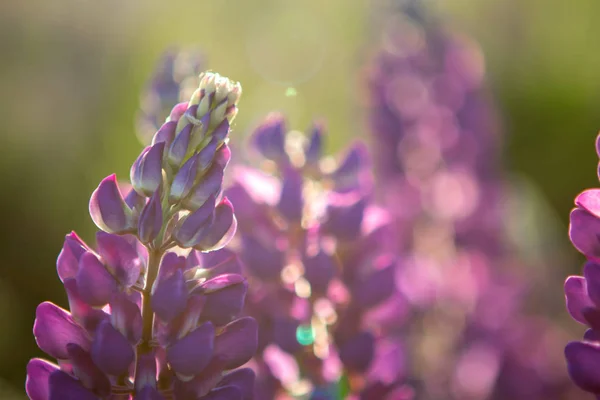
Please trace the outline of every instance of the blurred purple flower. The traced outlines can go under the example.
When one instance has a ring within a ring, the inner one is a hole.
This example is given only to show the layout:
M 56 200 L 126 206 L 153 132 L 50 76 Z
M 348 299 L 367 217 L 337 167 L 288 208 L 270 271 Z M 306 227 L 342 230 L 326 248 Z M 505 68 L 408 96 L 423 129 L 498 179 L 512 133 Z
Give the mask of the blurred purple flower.
M 500 142 L 493 106 L 484 89 L 484 61 L 480 50 L 471 40 L 446 29 L 429 15 L 420 1 L 410 1 L 405 4 L 400 24 L 397 19 L 385 30 L 382 48 L 375 56 L 367 71 L 369 119 L 378 196 L 392 216 L 394 229 L 394 248 L 401 258 L 395 273 L 396 294 L 411 304 L 409 325 L 395 322 L 394 307 L 372 315 L 371 326 L 379 326 L 388 337 L 409 340 L 413 345 L 409 351 L 408 380 L 414 383 L 416 398 L 447 399 L 560 399 L 567 388 L 564 377 L 547 374 L 558 362 L 538 353 L 528 358 L 520 355 L 516 349 L 539 349 L 536 336 L 519 333 L 521 326 L 539 329 L 541 335 L 556 337 L 552 325 L 527 316 L 522 311 L 526 282 L 518 277 L 517 265 L 504 245 L 503 184 L 499 162 Z M 549 361 L 555 362 L 552 366 L 539 367 Z
M 295 136 L 287 131 L 285 118 L 280 114 L 271 114 L 255 129 L 250 142 L 258 155 L 277 167 L 269 173 L 237 166 L 233 184 L 224 191 L 238 211 L 239 224 L 238 237 L 232 244 L 239 251 L 251 283 L 247 298 L 246 313 L 256 318 L 261 328 L 259 335 L 259 355 L 254 359 L 257 382 L 256 397 L 267 398 L 303 393 L 315 399 L 330 398 L 340 391 L 359 395 L 364 388 L 364 377 L 378 349 L 378 334 L 363 322 L 366 313 L 387 301 L 394 292 L 394 259 L 383 254 L 384 241 L 376 240 L 384 237 L 385 213 L 370 203 L 371 179 L 365 145 L 357 143 L 333 165 L 323 161 L 324 127 L 320 124 L 313 125 L 307 137 Z M 287 368 L 295 369 L 298 373 L 286 373 Z

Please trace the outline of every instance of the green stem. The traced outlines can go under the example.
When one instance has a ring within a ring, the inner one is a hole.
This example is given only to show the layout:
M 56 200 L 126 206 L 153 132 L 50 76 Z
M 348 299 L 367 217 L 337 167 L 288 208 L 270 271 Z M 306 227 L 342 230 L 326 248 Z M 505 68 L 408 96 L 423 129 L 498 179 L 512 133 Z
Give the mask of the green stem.
M 153 335 L 153 331 L 154 315 L 151 306 L 151 291 L 158 274 L 160 262 L 163 254 L 163 252 L 158 249 L 149 248 L 148 263 L 146 282 L 145 286 L 142 292 L 142 309 L 141 311 L 143 323 L 142 341 L 137 345 L 138 355 L 151 351 L 151 342 Z

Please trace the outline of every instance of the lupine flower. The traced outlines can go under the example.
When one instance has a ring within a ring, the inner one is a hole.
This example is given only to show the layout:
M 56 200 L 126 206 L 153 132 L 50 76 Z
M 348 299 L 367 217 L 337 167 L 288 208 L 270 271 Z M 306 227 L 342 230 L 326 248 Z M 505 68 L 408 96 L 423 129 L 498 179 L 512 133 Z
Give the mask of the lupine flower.
M 68 295 L 70 312 L 48 301 L 37 307 L 34 334 L 39 347 L 57 363 L 35 358 L 28 363 L 26 389 L 31 400 L 133 399 L 137 400 L 250 399 L 253 392 L 254 372 L 248 368 L 236 369 L 252 358 L 257 346 L 257 322 L 251 317 L 240 317 L 247 288 L 237 257 L 233 254 L 226 258 L 202 256 L 226 246 L 236 230 L 236 221 L 231 203 L 223 195 L 219 180 L 230 158 L 227 142 L 230 124 L 237 112 L 237 103 L 241 93 L 240 85 L 214 73 L 204 73 L 189 102 L 177 104 L 155 135 L 150 146 L 144 149 L 131 168 L 131 187 L 120 186 L 114 175 L 105 178 L 91 196 L 89 213 L 100 230 L 96 236 L 96 246 L 88 245 L 74 233 L 67 235 L 57 262 L 57 271 Z
M 570 218 L 569 235 L 572 243 L 587 259 L 583 271 L 583 276 L 569 276 L 565 282 L 564 287 L 567 308 L 572 318 L 588 327 L 582 341 L 573 341 L 566 346 L 565 351 L 569 374 L 574 382 L 582 389 L 600 396 L 600 335 L 600 325 L 598 325 L 600 314 L 600 243 L 598 235 L 600 231 L 600 189 L 588 189 L 577 196 L 575 200 L 576 207 L 571 211 Z M 600 134 L 596 140 L 596 149 L 600 157 Z
M 516 266 L 503 241 L 502 182 L 497 161 L 499 138 L 491 105 L 483 90 L 484 67 L 481 53 L 471 41 L 444 28 L 430 19 L 418 1 L 412 1 L 404 12 L 404 23 L 392 25 L 385 33 L 385 44 L 368 69 L 369 111 L 378 193 L 394 219 L 396 248 L 401 258 L 396 271 L 396 287 L 400 295 L 411 305 L 410 325 L 396 324 L 393 312 L 375 316 L 372 325 L 379 324 L 389 337 L 406 338 L 411 344 L 409 378 L 419 398 L 436 399 L 534 399 L 562 398 L 567 386 L 560 374 L 553 375 L 557 363 L 542 352 L 541 335 L 547 340 L 557 337 L 548 321 L 539 321 L 520 312 L 527 284 L 514 273 Z
M 379 351 L 378 333 L 364 324 L 366 313 L 384 303 L 392 294 L 394 286 L 394 257 L 383 252 L 380 240 L 384 238 L 385 213 L 370 204 L 370 173 L 364 145 L 356 142 L 337 163 L 323 157 L 324 133 L 322 124 L 314 124 L 306 137 L 287 131 L 284 116 L 273 112 L 257 127 L 251 138 L 253 148 L 266 162 L 264 171 L 239 166 L 234 173 L 234 183 L 226 191 L 237 211 L 239 227 L 236 243 L 251 282 L 246 312 L 257 319 L 261 328 L 259 338 L 259 354 L 253 362 L 258 374 L 257 398 L 279 398 L 286 395 L 324 399 L 347 398 L 360 395 L 365 389 L 364 379 Z

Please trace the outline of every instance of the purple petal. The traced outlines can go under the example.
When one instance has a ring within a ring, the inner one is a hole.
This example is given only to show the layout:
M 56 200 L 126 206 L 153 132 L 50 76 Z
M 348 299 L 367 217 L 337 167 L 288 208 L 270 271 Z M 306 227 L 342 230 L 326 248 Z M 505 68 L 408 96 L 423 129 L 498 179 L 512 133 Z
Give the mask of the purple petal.
M 354 240 L 360 235 L 362 223 L 366 205 L 366 201 L 362 198 L 350 204 L 347 204 L 347 196 L 332 196 L 326 210 L 327 218 L 322 227 L 324 232 L 332 235 L 341 240 Z
M 213 355 L 215 333 L 214 326 L 208 321 L 185 336 L 167 349 L 167 361 L 177 373 L 187 376 L 194 376 L 200 373 L 207 366 Z
M 120 234 L 132 231 L 134 227 L 132 221 L 131 211 L 126 204 L 118 187 L 115 173 L 103 179 L 96 190 L 92 194 L 89 205 L 89 212 L 95 224 L 102 230 L 111 233 L 116 233 Z
M 243 235 L 242 240 L 241 258 L 251 274 L 262 280 L 270 280 L 272 281 L 279 280 L 281 272 L 284 266 L 284 258 L 283 253 L 274 247 L 266 247 L 254 237 Z
M 224 369 L 231 369 L 239 367 L 250 360 L 257 350 L 258 338 L 258 326 L 255 320 L 250 317 L 245 317 L 232 322 L 225 326 L 220 334 L 216 337 L 215 344 L 215 356 Z
M 197 245 L 200 241 L 208 232 L 211 223 L 212 223 L 215 216 L 215 196 L 211 196 L 200 208 L 191 213 L 181 222 L 178 225 L 174 232 L 173 236 L 178 245 L 185 248 Z
M 105 263 L 108 269 L 124 286 L 129 287 L 136 283 L 139 278 L 141 272 L 142 264 L 136 248 L 124 237 L 103 232 L 98 232 L 96 236 L 98 252 Z
M 60 278 L 63 283 L 65 279 L 75 277 L 79 267 L 79 260 L 85 252 L 89 251 L 89 247 L 81 240 L 77 234 L 74 231 L 66 235 L 62 249 L 57 260 L 57 271 Z
M 242 400 L 252 400 L 254 391 L 254 384 L 256 376 L 255 372 L 249 368 L 242 368 L 231 372 L 225 375 L 218 385 L 219 387 L 234 386 L 239 390 L 242 395 Z
M 201 207 L 212 196 L 216 198 L 222 189 L 223 179 L 223 169 L 218 165 L 213 165 L 203 177 L 197 185 L 192 189 L 190 194 L 182 203 L 185 208 L 189 210 L 194 211 Z
M 232 251 L 226 248 L 224 248 L 219 250 L 202 254 L 202 266 L 208 279 L 224 274 L 235 274 L 242 275 L 242 266 L 239 257 Z
M 64 285 L 67 295 L 72 318 L 75 322 L 86 330 L 91 333 L 95 332 L 96 329 L 100 322 L 108 318 L 108 314 L 100 309 L 94 308 L 82 298 L 81 293 L 75 278 L 72 278 L 65 280 Z
M 111 315 L 110 317 L 112 326 L 130 341 L 134 345 L 138 343 L 141 340 L 143 327 L 143 322 L 140 310 L 137 304 L 131 301 L 126 294 L 122 293 L 113 298 L 110 303 L 111 311 Z
M 149 352 L 139 353 L 138 354 L 135 372 L 135 389 L 138 394 L 148 388 L 156 389 L 157 379 L 157 365 L 156 354 L 153 350 Z
M 395 289 L 395 264 L 391 263 L 383 268 L 375 271 L 355 284 L 352 293 L 357 305 L 364 309 L 374 307 L 384 301 L 392 295 Z
M 180 256 L 173 252 L 167 252 L 163 257 L 161 261 L 159 270 L 158 279 L 159 281 L 166 278 L 170 276 L 178 270 L 184 270 L 186 266 L 186 257 Z
M 192 124 L 188 123 L 180 132 L 176 134 L 175 138 L 171 144 L 168 151 L 167 156 L 170 165 L 178 170 L 188 151 L 188 146 L 189 146 L 192 128 Z
M 179 202 L 189 194 L 192 189 L 199 172 L 199 154 L 195 154 L 188 159 L 174 177 L 169 194 L 169 202 L 172 204 Z
M 223 144 L 218 150 L 213 161 L 213 164 L 220 167 L 221 171 L 225 169 L 229 163 L 231 159 L 231 151 L 228 145 L 227 144 Z
M 233 237 L 237 228 L 237 220 L 235 219 L 233 207 L 230 201 L 225 197 L 215 209 L 215 217 L 210 227 L 197 245 L 193 247 L 204 252 L 215 251 L 220 249 L 227 245 Z
M 285 151 L 285 120 L 282 114 L 278 113 L 270 113 L 265 119 L 255 130 L 252 136 L 252 144 L 261 155 L 266 158 L 275 161 L 287 159 L 287 155 Z
M 600 218 L 600 189 L 588 189 L 577 196 L 575 200 L 575 204 L 579 207 L 587 211 L 595 217 Z
M 569 235 L 572 243 L 577 249 L 587 257 L 593 260 L 600 261 L 600 219 L 594 216 L 588 212 L 580 208 L 576 208 L 571 212 L 570 217 Z
M 211 390 L 206 396 L 201 399 L 205 400 L 242 400 L 243 396 L 238 387 L 234 386 L 225 386 L 215 389 Z
M 143 389 L 136 393 L 135 397 L 134 395 L 134 400 L 166 400 L 158 391 L 158 390 L 153 387 L 149 386 L 145 386 Z
M 117 283 L 115 280 L 96 256 L 89 251 L 81 257 L 79 264 L 79 269 L 76 278 L 78 292 L 84 301 L 93 306 L 102 306 L 108 303 L 113 295 L 117 290 Z
M 173 108 L 169 116 L 169 120 L 174 121 L 178 121 L 186 111 L 188 108 L 189 103 L 186 101 L 176 104 Z
M 158 188 L 162 183 L 163 178 L 162 173 L 162 164 L 163 154 L 165 146 L 165 142 L 160 142 L 144 149 L 132 166 L 130 172 L 130 177 L 133 188 L 140 194 L 150 197 Z
M 42 359 L 35 358 L 30 360 L 27 365 L 26 392 L 30 400 L 49 400 L 49 377 L 53 371 L 58 370 L 58 366 Z
M 302 218 L 304 202 L 302 191 L 303 191 L 303 179 L 300 173 L 291 167 L 286 169 L 283 175 L 283 183 L 277 208 L 283 217 L 289 221 L 299 223 Z
M 79 381 L 61 370 L 58 370 L 51 373 L 49 379 L 49 400 L 98 400 L 97 396 L 83 387 Z
M 168 121 L 163 124 L 155 134 L 152 140 L 152 145 L 154 145 L 161 142 L 165 143 L 166 146 L 170 146 L 175 136 L 175 132 L 177 123 L 174 121 Z M 185 103 L 186 108 L 188 103 Z
M 138 236 L 141 242 L 146 244 L 152 242 L 158 235 L 162 227 L 163 221 L 163 217 L 161 201 L 161 190 L 156 190 L 141 212 L 138 223 Z
M 323 131 L 324 129 L 322 125 L 315 123 L 312 129 L 312 133 L 309 142 L 305 151 L 305 156 L 306 164 L 313 168 L 317 168 L 323 153 Z
M 41 350 L 53 357 L 59 359 L 68 359 L 67 344 L 74 343 L 79 345 L 86 350 L 90 348 L 90 342 L 84 330 L 74 322 L 70 314 L 65 310 L 49 302 L 44 302 L 39 305 L 36 310 L 36 318 L 33 330 L 36 341 Z
M 146 197 L 137 193 L 132 187 L 125 197 L 125 202 L 129 208 L 139 214 L 139 210 L 143 208 L 146 203 Z
M 594 393 L 600 393 L 600 374 L 597 373 L 600 371 L 600 349 L 597 344 L 582 342 L 570 342 L 565 348 L 565 353 L 569 374 L 574 382 L 582 389 Z
M 340 359 L 346 368 L 352 371 L 364 372 L 369 366 L 373 358 L 375 339 L 370 332 L 361 332 L 345 342 L 340 346 L 339 355 Z
M 351 187 L 355 185 L 357 181 L 359 173 L 365 168 L 368 162 L 368 151 L 365 144 L 361 142 L 355 144 L 350 148 L 345 156 L 341 161 L 337 169 L 331 174 L 331 178 L 336 182 L 336 186 L 342 188 Z
M 211 166 L 216 155 L 217 149 L 219 145 L 218 141 L 214 137 L 211 141 L 198 152 L 198 170 L 201 172 L 205 171 Z
M 592 329 L 587 329 L 585 333 L 584 334 L 584 340 L 587 341 L 594 342 L 598 342 L 600 341 L 600 337 L 599 332 L 595 331 Z
M 111 375 L 119 376 L 127 373 L 131 364 L 134 360 L 135 354 L 132 346 L 125 336 L 114 328 L 109 321 L 103 321 L 98 328 L 95 339 L 92 344 L 91 355 L 94 362 L 104 373 Z
M 229 132 L 230 128 L 229 121 L 225 119 L 216 127 L 212 133 L 213 138 L 219 143 L 222 143 L 226 138 Z
M 152 308 L 158 317 L 167 322 L 172 320 L 184 311 L 187 302 L 188 292 L 182 270 L 177 270 L 170 276 L 158 282 L 152 294 L 151 301 Z
M 219 286 L 215 281 L 222 283 L 227 280 L 227 285 L 221 288 L 212 287 L 210 292 L 206 291 L 207 298 L 202 315 L 203 319 L 212 321 L 217 326 L 225 325 L 238 317 L 242 310 L 244 305 L 244 301 L 248 287 L 248 283 L 242 276 L 238 275 L 229 274 L 217 277 L 206 282 L 206 283 L 200 286 L 207 289 L 212 286 Z
M 311 286 L 312 291 L 316 293 L 325 293 L 330 281 L 335 275 L 337 270 L 337 266 L 333 257 L 322 250 L 320 250 L 317 254 L 311 257 L 306 256 L 303 260 L 303 263 L 305 271 L 305 278 L 307 279 Z
M 584 275 L 586 282 L 587 292 L 591 300 L 598 306 L 600 305 L 600 265 L 593 262 L 587 262 L 584 267 Z
M 567 309 L 572 317 L 577 321 L 586 325 L 586 321 L 583 315 L 583 309 L 589 307 L 593 307 L 593 304 L 587 293 L 587 287 L 585 279 L 579 276 L 569 276 L 564 283 L 564 289 Z
M 108 396 L 111 390 L 111 384 L 108 378 L 94 363 L 91 358 L 90 354 L 79 346 L 71 343 L 66 346 L 69 354 L 69 359 L 73 366 L 74 373 L 79 379 L 82 385 L 103 397 Z

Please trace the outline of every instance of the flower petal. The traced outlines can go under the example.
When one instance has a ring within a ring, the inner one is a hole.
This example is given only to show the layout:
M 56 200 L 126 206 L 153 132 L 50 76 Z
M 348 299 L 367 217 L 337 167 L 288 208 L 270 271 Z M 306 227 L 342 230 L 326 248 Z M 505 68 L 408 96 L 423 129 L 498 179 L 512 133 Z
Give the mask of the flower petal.
M 127 373 L 130 365 L 134 360 L 135 354 L 132 346 L 128 340 L 118 331 L 113 327 L 109 321 L 103 321 L 98 328 L 91 350 L 91 355 L 94 362 L 104 373 L 117 376 Z
M 30 400 L 49 400 L 49 378 L 51 373 L 58 370 L 58 366 L 47 361 L 37 358 L 35 358 L 30 360 L 27 365 L 26 392 Z
M 586 325 L 586 321 L 583 315 L 583 309 L 589 307 L 593 307 L 593 304 L 587 293 L 587 285 L 585 279 L 580 276 L 569 276 L 564 283 L 564 288 L 567 308 L 571 316 L 577 321 Z
M 213 355 L 215 332 L 212 322 L 207 322 L 185 336 L 167 349 L 167 360 L 175 372 L 187 376 L 194 376 L 200 373 L 207 366 Z
M 90 342 L 83 328 L 76 324 L 73 320 L 72 316 L 65 310 L 49 302 L 44 302 L 39 305 L 36 310 L 36 318 L 33 330 L 38 347 L 51 356 L 58 359 L 68 359 L 67 344 L 72 343 L 77 344 L 86 350 L 90 348 Z

